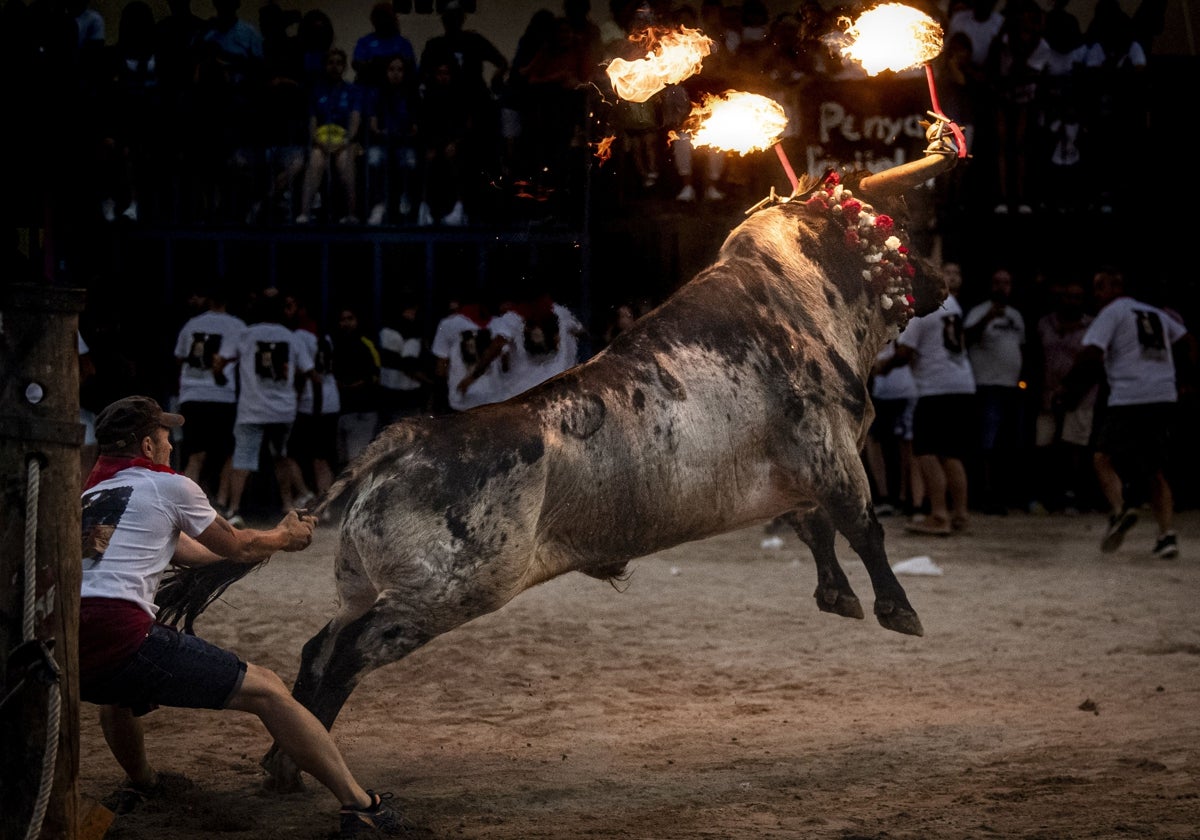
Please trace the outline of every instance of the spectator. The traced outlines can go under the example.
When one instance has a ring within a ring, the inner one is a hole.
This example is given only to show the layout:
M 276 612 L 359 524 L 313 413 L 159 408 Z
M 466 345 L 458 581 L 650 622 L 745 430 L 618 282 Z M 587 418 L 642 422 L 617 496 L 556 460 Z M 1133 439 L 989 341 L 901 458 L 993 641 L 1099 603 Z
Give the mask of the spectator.
M 237 405 L 237 362 L 230 362 L 216 372 L 215 360 L 225 342 L 236 343 L 247 326 L 243 320 L 227 312 L 227 296 L 223 283 L 197 285 L 190 300 L 202 311 L 185 322 L 177 335 L 174 354 L 177 365 L 180 408 L 193 421 L 182 433 L 184 474 L 203 488 L 219 509 L 228 507 L 233 434 Z
M 968 486 L 965 461 L 977 449 L 976 424 L 963 420 L 974 416 L 975 383 L 963 335 L 962 311 L 957 299 L 962 283 L 961 267 L 955 263 L 946 263 L 942 270 L 950 293 L 940 309 L 910 321 L 897 340 L 893 361 L 882 365 L 882 373 L 899 364 L 910 364 L 918 395 L 913 423 L 914 429 L 913 450 L 923 479 L 930 511 L 928 516 L 911 521 L 905 528 L 915 533 L 946 536 L 966 528 L 968 521 Z
M 1114 266 L 1102 266 L 1093 277 L 1093 293 L 1100 310 L 1082 338 L 1083 349 L 1072 372 L 1076 395 L 1089 376 L 1102 363 L 1108 390 L 1106 404 L 1096 421 L 1094 464 L 1100 487 L 1110 507 L 1108 527 L 1100 545 L 1103 552 L 1115 552 L 1138 519 L 1137 509 L 1147 497 L 1159 530 L 1151 553 L 1163 559 L 1178 555 L 1177 537 L 1173 529 L 1174 499 L 1164 471 L 1172 454 L 1171 431 L 1178 399 L 1176 345 L 1188 334 L 1185 326 L 1160 309 L 1127 295 L 1122 271 Z M 1184 352 L 1179 361 L 1195 362 Z M 1066 401 L 1069 407 L 1075 403 L 1074 395 Z
M 388 425 L 403 417 L 417 414 L 424 410 L 428 402 L 429 379 L 425 364 L 426 352 L 418 319 L 419 309 L 415 296 L 405 293 L 392 316 L 379 331 L 379 368 L 381 424 Z
M 894 341 L 883 348 L 877 356 L 871 383 L 871 395 L 875 416 L 869 429 L 864 457 L 875 493 L 875 512 L 879 517 L 904 509 L 910 516 L 921 509 L 924 499 L 923 482 L 915 466 L 912 449 L 913 431 L 913 416 L 917 401 L 917 390 L 909 365 L 888 366 L 896 351 Z
M 295 330 L 293 334 L 302 342 L 313 359 L 313 368 L 309 377 L 304 380 L 297 404 L 296 420 L 288 440 L 288 468 L 291 476 L 289 490 L 283 497 L 291 501 L 285 508 L 305 509 L 314 496 L 323 494 L 332 483 L 334 471 L 341 465 L 338 451 L 339 417 L 342 409 L 339 387 L 333 372 L 335 365 L 333 341 L 329 335 L 317 335 L 306 330 Z
M 509 69 L 507 59 L 486 37 L 475 31 L 464 29 L 465 11 L 460 0 L 448 0 L 442 6 L 441 19 L 444 34 L 430 38 L 426 43 L 419 60 L 423 83 L 427 86 L 431 83 L 433 73 L 443 64 L 448 62 L 456 68 L 457 74 L 473 99 L 487 95 L 488 90 L 497 87 Z M 484 79 L 484 67 L 488 63 L 495 69 L 490 82 Z
M 554 301 L 548 293 L 541 291 L 531 299 L 511 308 L 499 318 L 505 322 L 505 328 L 493 327 L 493 333 L 514 337 L 507 348 L 507 369 L 502 368 L 499 378 L 501 399 L 506 399 L 529 389 L 578 364 L 578 339 L 587 332 L 576 316 L 566 307 Z
M 1085 478 L 1090 471 L 1087 448 L 1093 423 L 1093 414 L 1098 387 L 1094 384 L 1069 411 L 1063 405 L 1065 379 L 1081 349 L 1083 337 L 1093 318 L 1083 310 L 1085 295 L 1083 284 L 1073 280 L 1055 280 L 1051 285 L 1052 310 L 1038 321 L 1031 339 L 1031 369 L 1040 373 L 1039 410 L 1035 428 L 1034 483 L 1038 491 L 1038 500 L 1045 509 L 1077 513 L 1084 503 Z
M 431 350 L 437 365 L 436 373 L 439 379 L 445 382 L 448 405 L 451 411 L 464 411 L 477 406 L 502 400 L 499 359 L 506 345 L 514 336 L 493 334 L 492 325 L 503 327 L 503 322 L 490 317 L 489 308 L 468 300 L 441 320 L 437 326 Z
M 395 58 L 403 59 L 407 67 L 415 68 L 417 59 L 411 42 L 401 34 L 396 14 L 392 2 L 380 2 L 372 6 L 370 14 L 372 32 L 360 37 L 355 44 L 352 59 L 352 66 L 355 72 L 355 83 L 367 89 L 381 87 L 388 82 L 387 78 L 388 68 Z
M 341 413 L 337 424 L 338 460 L 344 465 L 357 457 L 374 438 L 380 425 L 379 402 L 380 356 L 375 344 L 362 332 L 356 310 L 344 306 L 339 313 L 338 324 L 333 337 L 333 369 L 341 399 Z
M 313 89 L 309 108 L 309 132 L 310 142 L 309 159 L 305 173 L 300 213 L 295 220 L 299 224 L 309 223 L 314 197 L 331 170 L 343 197 L 345 213 L 340 218 L 341 224 L 357 224 L 357 156 L 359 149 L 357 139 L 361 122 L 361 97 L 358 87 L 345 80 L 346 52 L 334 46 L 327 53 L 324 80 Z M 331 190 L 326 192 L 325 200 L 332 207 L 334 198 Z
M 984 512 L 1004 515 L 1010 503 L 1017 501 L 1016 472 L 1020 449 L 1023 392 L 1021 386 L 1026 336 L 1024 318 L 1012 304 L 1013 277 L 1005 267 L 994 269 L 990 279 L 990 299 L 973 307 L 966 315 L 963 325 L 979 408 L 981 465 L 980 506 Z M 1023 497 L 1019 500 L 1024 504 L 1030 500 Z
M 457 63 L 441 60 L 430 70 L 422 100 L 418 137 L 425 156 L 422 198 L 418 210 L 418 226 L 432 225 L 437 217 L 445 226 L 462 226 L 468 223 L 465 201 L 467 171 L 474 171 L 470 135 L 478 130 L 481 105 L 472 96 L 470 87 L 463 82 Z
M 234 430 L 235 444 L 232 467 L 229 505 L 224 518 L 235 524 L 245 524 L 239 512 L 248 477 L 258 471 L 261 451 L 265 445 L 274 468 L 280 494 L 290 494 L 295 477 L 288 462 L 287 443 L 295 421 L 299 394 L 314 367 L 314 361 L 306 343 L 284 325 L 284 300 L 277 290 L 271 289 L 258 296 L 252 323 L 236 338 L 227 338 L 214 362 L 214 370 L 219 373 L 229 361 L 238 361 L 240 386 Z M 290 509 L 294 498 L 282 497 L 284 508 Z
M 995 213 L 1006 213 L 1012 210 L 1021 214 L 1031 214 L 1036 201 L 1033 191 L 1037 185 L 1030 177 L 1029 150 L 1035 146 L 1035 129 L 1038 74 L 1029 62 L 1042 43 L 1041 35 L 1043 26 L 1042 9 L 1032 0 L 1009 0 L 1005 7 L 1004 24 L 999 35 L 993 42 L 985 67 L 987 75 L 993 85 L 994 117 L 993 131 L 996 144 L 996 188 L 999 201 L 995 208 Z
M 419 195 L 418 170 L 418 124 L 419 100 L 410 63 L 398 55 L 387 64 L 385 85 L 367 92 L 365 111 L 368 116 L 368 144 L 367 155 L 368 199 L 372 208 L 367 222 L 371 226 L 380 225 L 393 209 L 401 219 L 410 217 L 413 209 L 413 198 Z
M 359 836 L 362 831 L 395 836 L 403 830 L 398 817 L 378 795 L 359 787 L 325 728 L 288 690 L 277 674 L 195 637 L 155 623 L 155 596 L 167 565 L 204 566 L 225 558 L 245 565 L 263 562 L 279 551 L 300 551 L 311 543 L 314 519 L 290 512 L 271 530 L 238 531 L 219 516 L 193 481 L 170 470 L 170 429 L 183 425 L 183 416 L 163 412 L 154 399 L 133 396 L 108 405 L 96 420 L 101 456 L 81 495 L 83 545 L 79 617 L 79 696 L 83 701 L 98 704 L 104 739 L 129 780 L 115 808 L 123 814 L 143 799 L 170 793 L 165 777 L 155 771 L 146 754 L 141 717 L 159 706 L 239 710 L 257 714 L 280 746 L 305 771 L 313 775 L 339 799 L 342 837 Z

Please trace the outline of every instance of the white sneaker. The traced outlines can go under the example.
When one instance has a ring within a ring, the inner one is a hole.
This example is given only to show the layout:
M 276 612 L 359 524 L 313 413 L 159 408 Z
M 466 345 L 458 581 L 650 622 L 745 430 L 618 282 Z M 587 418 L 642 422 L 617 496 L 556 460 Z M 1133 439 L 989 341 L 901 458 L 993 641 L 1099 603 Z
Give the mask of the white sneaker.
M 385 208 L 384 204 L 381 203 L 374 205 L 368 217 L 367 224 L 370 226 L 378 226 L 382 224 L 384 218 Z
M 449 226 L 462 226 L 467 224 L 467 217 L 461 201 L 456 202 L 451 212 L 441 219 L 442 224 Z
M 696 200 L 696 192 L 694 186 L 690 184 L 684 186 L 676 196 L 676 200 L 683 202 L 691 202 Z
M 434 221 L 430 207 L 426 202 L 421 202 L 418 212 L 418 225 L 423 227 L 432 225 Z
M 398 207 L 399 214 L 402 216 L 408 216 L 412 210 L 411 202 L 407 194 L 403 194 L 400 199 Z
M 303 213 L 300 214 L 295 217 L 295 223 L 299 225 L 304 225 L 310 223 L 310 215 Z
M 101 210 L 104 220 L 108 222 L 113 222 L 115 219 L 115 201 L 111 199 L 104 199 L 101 203 Z
M 705 191 L 705 199 L 709 201 L 720 201 L 725 198 L 725 194 L 719 190 L 716 186 L 710 184 Z
M 138 205 L 136 200 L 133 199 L 121 215 L 128 220 L 136 222 L 138 219 Z

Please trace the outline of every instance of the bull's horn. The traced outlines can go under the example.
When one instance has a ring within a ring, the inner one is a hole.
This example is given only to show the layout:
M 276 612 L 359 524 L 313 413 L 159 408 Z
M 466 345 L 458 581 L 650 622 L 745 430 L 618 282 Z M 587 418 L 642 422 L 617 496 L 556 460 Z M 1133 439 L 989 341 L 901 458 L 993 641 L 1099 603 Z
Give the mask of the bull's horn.
M 863 178 L 859 185 L 859 191 L 879 195 L 896 195 L 906 192 L 927 180 L 949 170 L 955 165 L 957 159 L 953 154 L 932 153 L 920 158 Z

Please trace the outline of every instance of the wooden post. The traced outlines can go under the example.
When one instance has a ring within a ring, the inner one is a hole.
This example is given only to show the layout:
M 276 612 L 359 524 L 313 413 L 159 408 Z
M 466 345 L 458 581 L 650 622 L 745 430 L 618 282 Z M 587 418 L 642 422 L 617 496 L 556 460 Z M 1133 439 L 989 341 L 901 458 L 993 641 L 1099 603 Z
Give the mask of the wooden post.
M 0 599 L 0 740 L 5 756 L 0 765 L 0 840 L 24 839 L 34 816 L 45 759 L 52 688 L 56 684 L 60 699 L 57 744 L 52 787 L 42 824 L 41 838 L 76 838 L 79 749 L 79 719 L 77 643 L 80 578 L 80 447 L 84 433 L 79 421 L 77 323 L 83 304 L 83 291 L 38 285 L 14 285 L 0 291 Z M 29 501 L 29 462 L 36 458 L 40 472 L 36 495 L 36 536 L 33 548 L 36 588 L 32 645 L 25 640 L 26 520 Z M 50 651 L 58 672 L 57 683 L 50 678 L 54 667 L 38 666 L 36 651 L 44 644 Z

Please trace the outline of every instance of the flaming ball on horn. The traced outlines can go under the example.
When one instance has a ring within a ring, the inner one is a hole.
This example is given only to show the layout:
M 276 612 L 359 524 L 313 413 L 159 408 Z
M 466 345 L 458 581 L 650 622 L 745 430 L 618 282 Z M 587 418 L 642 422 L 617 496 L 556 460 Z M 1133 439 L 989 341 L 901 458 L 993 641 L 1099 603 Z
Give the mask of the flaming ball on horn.
M 938 100 L 930 63 L 942 50 L 943 30 L 936 21 L 922 12 L 899 3 L 887 3 L 868 10 L 851 23 L 847 18 L 840 19 L 848 25 L 844 32 L 827 37 L 843 56 L 859 63 L 868 74 L 873 76 L 885 70 L 897 72 L 920 66 L 924 67 L 930 93 L 932 109 L 929 113 L 935 118 L 938 142 L 945 141 L 944 131 L 948 129 L 954 136 L 954 150 L 959 158 L 967 157 L 965 136 L 959 127 L 942 112 Z

